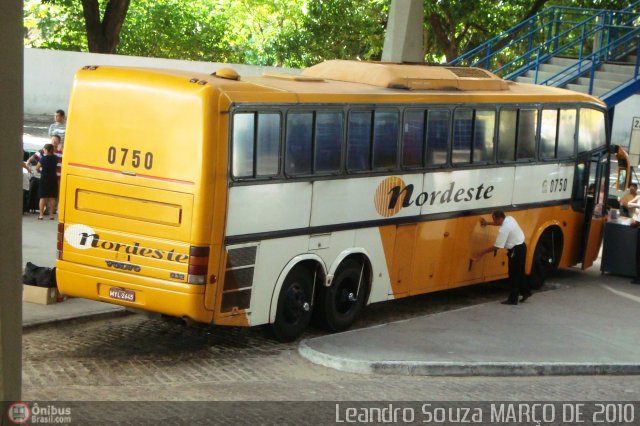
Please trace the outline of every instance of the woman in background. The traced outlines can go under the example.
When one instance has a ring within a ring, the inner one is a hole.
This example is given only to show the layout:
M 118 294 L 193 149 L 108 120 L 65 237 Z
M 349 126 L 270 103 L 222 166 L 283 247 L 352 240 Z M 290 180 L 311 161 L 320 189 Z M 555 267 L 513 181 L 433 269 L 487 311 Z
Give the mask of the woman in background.
M 48 211 L 50 215 L 50 219 L 54 220 L 55 205 L 58 192 L 58 185 L 57 174 L 58 160 L 54 153 L 54 146 L 51 144 L 45 144 L 44 149 L 44 154 L 40 159 L 35 169 L 41 173 L 39 189 L 39 220 L 43 219 L 45 203 L 48 205 Z

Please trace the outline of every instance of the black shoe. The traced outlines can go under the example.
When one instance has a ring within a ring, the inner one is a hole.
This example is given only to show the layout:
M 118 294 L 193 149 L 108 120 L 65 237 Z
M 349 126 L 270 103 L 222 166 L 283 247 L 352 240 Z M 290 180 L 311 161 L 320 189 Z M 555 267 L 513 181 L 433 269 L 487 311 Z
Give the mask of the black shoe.
M 522 296 L 519 301 L 520 303 L 521 301 L 521 303 L 526 301 L 529 297 L 531 297 L 532 294 L 530 292 L 529 294 L 523 295 Z
M 507 300 L 501 302 L 501 304 L 508 305 L 516 305 L 519 303 L 516 301 L 511 301 L 507 299 Z

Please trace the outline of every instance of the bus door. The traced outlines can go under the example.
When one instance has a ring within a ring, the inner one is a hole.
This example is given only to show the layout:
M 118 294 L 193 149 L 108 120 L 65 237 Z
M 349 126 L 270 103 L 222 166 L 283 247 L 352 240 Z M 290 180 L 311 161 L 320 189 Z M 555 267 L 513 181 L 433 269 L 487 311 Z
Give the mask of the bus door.
M 597 257 L 602 239 L 603 234 L 604 220 L 608 188 L 609 154 L 607 148 L 602 148 L 579 157 L 574 176 L 573 201 L 573 210 L 584 213 L 583 234 L 579 260 L 582 264 L 582 270 L 589 268 Z

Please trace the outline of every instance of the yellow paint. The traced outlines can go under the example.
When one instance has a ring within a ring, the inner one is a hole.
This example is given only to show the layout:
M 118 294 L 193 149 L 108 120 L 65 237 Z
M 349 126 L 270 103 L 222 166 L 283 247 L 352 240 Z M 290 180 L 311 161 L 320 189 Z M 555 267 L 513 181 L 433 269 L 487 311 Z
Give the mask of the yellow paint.
M 508 262 L 506 250 L 498 250 L 494 253 L 488 253 L 478 261 L 472 260 L 473 254 L 493 244 L 497 235 L 498 227 L 492 226 L 480 227 L 480 217 L 489 218 L 490 212 L 483 216 L 473 216 L 422 222 L 413 225 L 393 226 L 382 226 L 379 230 L 390 278 L 391 287 L 394 297 L 402 297 L 506 278 L 508 274 Z M 528 248 L 526 272 L 530 272 L 533 254 L 539 237 L 546 228 L 552 225 L 559 226 L 563 233 L 564 245 L 559 267 L 573 266 L 579 262 L 579 247 L 582 240 L 582 226 L 583 214 L 575 212 L 566 206 L 553 206 L 520 211 L 506 212 L 517 220 L 523 230 Z M 594 226 L 595 239 L 594 247 L 587 251 L 587 260 L 592 262 L 597 256 L 598 239 L 597 222 Z

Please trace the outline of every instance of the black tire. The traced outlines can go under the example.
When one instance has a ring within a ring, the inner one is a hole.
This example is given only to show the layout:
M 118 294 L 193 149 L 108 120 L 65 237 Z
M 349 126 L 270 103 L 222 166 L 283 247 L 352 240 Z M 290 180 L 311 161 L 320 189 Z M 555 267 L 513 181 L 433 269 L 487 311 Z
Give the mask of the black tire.
M 563 243 L 563 239 L 562 232 L 556 226 L 545 230 L 538 241 L 533 257 L 531 272 L 529 278 L 529 284 L 531 289 L 538 289 L 542 287 L 549 276 L 557 270 L 560 259 L 562 255 Z
M 323 323 L 328 330 L 334 332 L 343 331 L 349 328 L 354 322 L 365 304 L 365 300 L 367 293 L 368 282 L 367 275 L 368 277 L 367 268 L 362 263 L 352 259 L 347 259 L 340 266 L 333 279 L 331 286 L 323 291 L 322 297 L 323 317 Z
M 272 330 L 276 339 L 281 342 L 291 342 L 300 336 L 307 327 L 310 321 L 312 312 L 312 307 L 313 281 L 311 273 L 305 268 L 301 267 L 297 267 L 290 271 L 281 288 L 279 296 L 275 321 L 272 325 Z

